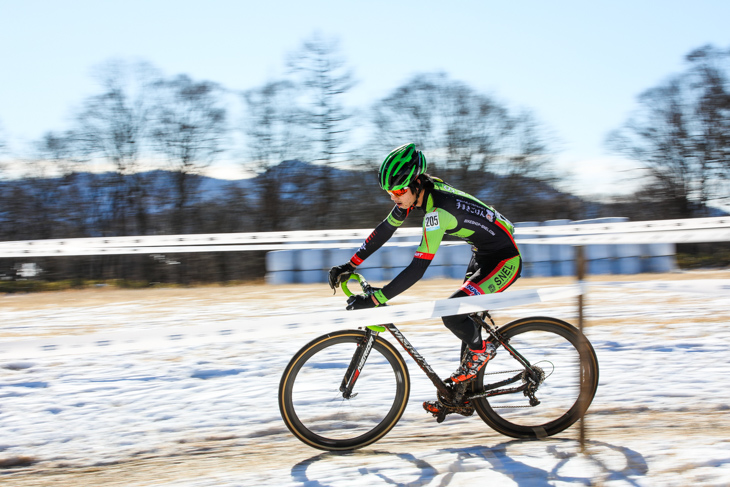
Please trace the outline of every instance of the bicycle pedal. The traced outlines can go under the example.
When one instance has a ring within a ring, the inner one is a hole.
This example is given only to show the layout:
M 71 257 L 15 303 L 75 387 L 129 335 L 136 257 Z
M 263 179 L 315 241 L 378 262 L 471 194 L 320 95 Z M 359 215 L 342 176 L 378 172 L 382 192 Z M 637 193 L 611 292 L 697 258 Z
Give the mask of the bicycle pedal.
M 423 403 L 424 409 L 432 415 L 437 421 L 437 423 L 442 423 L 447 415 L 456 413 L 465 416 L 471 416 L 475 411 L 474 407 L 467 402 L 458 406 L 450 406 L 440 402 L 427 401 Z
M 437 423 L 443 422 L 447 414 L 449 414 L 449 408 L 440 402 L 428 401 L 423 403 L 423 408 L 435 418 L 436 418 Z

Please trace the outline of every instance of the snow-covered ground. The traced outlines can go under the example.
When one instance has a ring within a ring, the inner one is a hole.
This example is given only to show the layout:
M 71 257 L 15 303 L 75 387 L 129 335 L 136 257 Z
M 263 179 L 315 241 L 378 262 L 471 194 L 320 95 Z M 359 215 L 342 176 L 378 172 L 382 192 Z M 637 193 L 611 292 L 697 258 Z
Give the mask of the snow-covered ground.
M 192 343 L 135 350 L 110 350 L 0 360 L 0 468 L 0 484 L 19 486 L 42 485 L 234 486 L 266 485 L 353 486 L 389 485 L 487 485 L 730 486 L 730 271 L 708 271 L 649 276 L 625 276 L 622 281 L 591 286 L 586 299 L 586 332 L 598 354 L 601 370 L 599 390 L 586 419 L 586 450 L 580 451 L 577 425 L 557 437 L 541 441 L 519 441 L 499 435 L 475 417 L 449 417 L 440 425 L 422 410 L 421 402 L 435 397 L 432 385 L 408 357 L 413 387 L 409 406 L 400 422 L 381 442 L 351 454 L 324 453 L 307 447 L 292 436 L 281 421 L 277 405 L 277 389 L 282 370 L 295 351 L 312 338 L 332 329 L 318 325 L 250 327 L 243 340 Z M 244 321 L 246 317 L 341 309 L 344 299 L 323 285 L 251 286 L 125 291 L 107 289 L 0 296 L 0 341 L 134 330 Z M 439 374 L 446 375 L 455 367 L 456 341 L 439 322 L 401 325 L 403 331 Z M 494 311 L 497 322 L 530 315 L 549 315 L 575 322 L 577 313 L 574 300 Z M 446 297 L 457 281 L 426 281 L 418 285 L 393 303 L 410 303 Z M 523 280 L 514 289 L 569 283 L 567 279 Z

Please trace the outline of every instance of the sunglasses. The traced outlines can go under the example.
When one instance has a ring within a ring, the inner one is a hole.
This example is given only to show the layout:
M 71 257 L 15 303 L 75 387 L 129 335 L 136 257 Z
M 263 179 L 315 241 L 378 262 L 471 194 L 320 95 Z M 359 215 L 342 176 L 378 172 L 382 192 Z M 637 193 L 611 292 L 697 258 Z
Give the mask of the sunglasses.
M 399 197 L 399 196 L 403 196 L 408 190 L 408 188 L 403 188 L 403 189 L 388 191 L 389 194 Z

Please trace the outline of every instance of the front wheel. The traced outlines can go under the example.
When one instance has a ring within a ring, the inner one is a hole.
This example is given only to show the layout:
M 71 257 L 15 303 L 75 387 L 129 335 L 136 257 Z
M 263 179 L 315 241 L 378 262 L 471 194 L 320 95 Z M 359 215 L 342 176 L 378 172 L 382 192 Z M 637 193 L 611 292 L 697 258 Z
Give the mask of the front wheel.
M 289 430 L 304 443 L 319 449 L 332 451 L 357 449 L 377 441 L 393 428 L 404 412 L 410 391 L 409 375 L 403 358 L 389 342 L 376 336 L 372 348 L 348 398 L 343 397 L 340 387 L 357 351 L 366 342 L 366 332 L 358 330 L 347 330 L 328 334 L 315 339 L 305 346 L 291 359 L 282 376 L 279 389 L 279 406 L 282 417 Z
M 511 386 L 529 385 L 530 390 L 474 399 L 473 403 L 480 417 L 491 427 L 502 434 L 517 438 L 538 438 L 555 435 L 570 427 L 585 413 L 597 390 L 599 373 L 597 357 L 593 348 L 578 329 L 563 321 L 544 317 L 532 317 L 509 322 L 498 330 L 513 350 L 529 361 L 535 374 L 541 376 L 538 384 L 528 378 L 526 373 L 521 377 L 521 381 Z M 476 395 L 493 393 L 511 387 L 489 386 L 510 377 L 514 377 L 525 370 L 505 347 L 499 347 L 497 354 L 478 374 L 473 390 Z

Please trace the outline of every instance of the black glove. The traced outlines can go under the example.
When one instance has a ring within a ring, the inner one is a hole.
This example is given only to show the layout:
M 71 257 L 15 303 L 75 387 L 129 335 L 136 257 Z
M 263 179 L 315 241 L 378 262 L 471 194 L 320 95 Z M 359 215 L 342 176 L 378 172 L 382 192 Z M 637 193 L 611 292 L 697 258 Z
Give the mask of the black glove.
M 348 298 L 347 303 L 348 304 L 346 308 L 348 310 L 356 310 L 367 309 L 377 307 L 371 295 L 365 295 L 359 294 L 357 295 L 352 295 Z
M 328 277 L 328 281 L 330 286 L 333 290 L 349 277 L 355 270 L 355 266 L 348 262 L 342 265 L 335 266 L 330 269 Z

